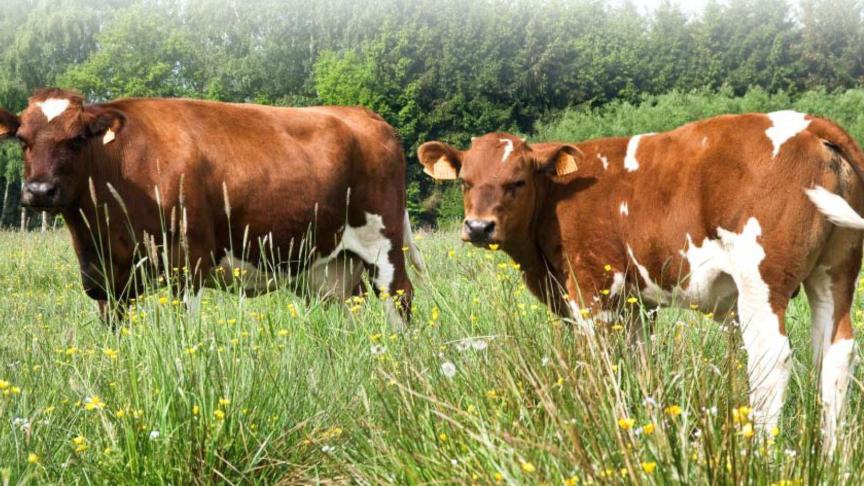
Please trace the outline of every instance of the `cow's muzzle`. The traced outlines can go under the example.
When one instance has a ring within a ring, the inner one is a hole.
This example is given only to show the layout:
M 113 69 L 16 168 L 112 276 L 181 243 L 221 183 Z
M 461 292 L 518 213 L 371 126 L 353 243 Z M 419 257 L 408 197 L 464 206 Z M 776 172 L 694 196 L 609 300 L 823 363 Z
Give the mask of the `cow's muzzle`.
M 60 195 L 60 189 L 57 184 L 50 182 L 40 181 L 38 182 L 28 182 L 24 185 L 21 197 L 21 204 L 34 209 L 49 210 L 55 209 L 59 207 Z
M 468 241 L 476 245 L 487 245 L 493 242 L 492 238 L 494 233 L 496 224 L 494 220 L 478 219 L 466 219 L 464 223 L 462 232 L 463 240 Z

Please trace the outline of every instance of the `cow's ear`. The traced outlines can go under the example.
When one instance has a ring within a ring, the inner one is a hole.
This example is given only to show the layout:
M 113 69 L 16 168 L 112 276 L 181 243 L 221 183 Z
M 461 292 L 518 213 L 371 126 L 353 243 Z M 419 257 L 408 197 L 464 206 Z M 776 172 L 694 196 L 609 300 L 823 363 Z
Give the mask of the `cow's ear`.
M 20 118 L 4 109 L 0 108 L 0 141 L 8 139 L 15 136 L 20 125 Z
M 457 179 L 462 165 L 462 153 L 458 150 L 446 144 L 435 141 L 427 142 L 420 146 L 418 150 L 418 157 L 424 168 L 425 173 L 437 180 L 450 180 Z
M 578 148 L 572 145 L 566 144 L 556 144 L 533 148 L 535 164 L 539 171 L 547 174 L 561 176 L 571 174 L 577 171 L 579 163 L 584 158 L 584 153 Z
M 104 144 L 112 142 L 124 127 L 126 120 L 125 115 L 118 110 L 111 108 L 105 108 L 97 106 L 87 106 L 85 110 L 86 134 L 89 137 L 101 137 Z

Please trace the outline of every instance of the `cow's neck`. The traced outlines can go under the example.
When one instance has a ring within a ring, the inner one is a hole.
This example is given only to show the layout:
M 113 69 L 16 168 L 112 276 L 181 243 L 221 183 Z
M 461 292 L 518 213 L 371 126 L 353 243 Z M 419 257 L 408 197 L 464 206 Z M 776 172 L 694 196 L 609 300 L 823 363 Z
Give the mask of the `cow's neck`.
M 554 255 L 547 255 L 544 251 L 543 238 L 553 237 L 543 215 L 551 208 L 547 205 L 551 182 L 545 179 L 537 182 L 536 189 L 535 205 L 529 227 L 524 233 L 525 237 L 513 241 L 504 249 L 513 260 L 520 265 L 527 287 L 539 299 L 550 304 L 555 311 L 559 305 L 557 293 L 549 290 L 560 284 L 561 272 L 553 263 L 559 259 Z

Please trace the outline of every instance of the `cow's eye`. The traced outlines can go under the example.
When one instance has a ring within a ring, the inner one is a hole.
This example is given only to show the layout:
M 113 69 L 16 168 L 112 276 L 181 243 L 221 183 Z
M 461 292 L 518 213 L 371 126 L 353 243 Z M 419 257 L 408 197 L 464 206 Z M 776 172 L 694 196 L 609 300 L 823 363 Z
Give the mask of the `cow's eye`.
M 524 187 L 527 181 L 523 180 L 518 180 L 513 182 L 512 182 L 505 185 L 505 190 L 511 193 L 515 194 L 516 191 L 520 188 Z

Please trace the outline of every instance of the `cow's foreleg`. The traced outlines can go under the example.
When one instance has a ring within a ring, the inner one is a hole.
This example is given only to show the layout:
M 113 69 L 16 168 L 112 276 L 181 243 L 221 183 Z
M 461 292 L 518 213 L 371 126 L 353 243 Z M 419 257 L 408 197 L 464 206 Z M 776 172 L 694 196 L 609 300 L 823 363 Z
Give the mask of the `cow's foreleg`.
M 392 280 L 388 286 L 378 278 L 380 273 L 376 272 L 375 284 L 376 290 L 388 289 L 389 293 L 383 300 L 387 320 L 394 331 L 400 332 L 404 331 L 410 321 L 413 298 L 413 286 L 408 277 L 404 253 L 400 246 L 389 252 L 389 257 L 393 270 Z
M 101 322 L 115 331 L 121 326 L 125 319 L 128 306 L 128 304 L 125 300 L 121 300 L 109 302 L 108 300 L 97 300 Z

